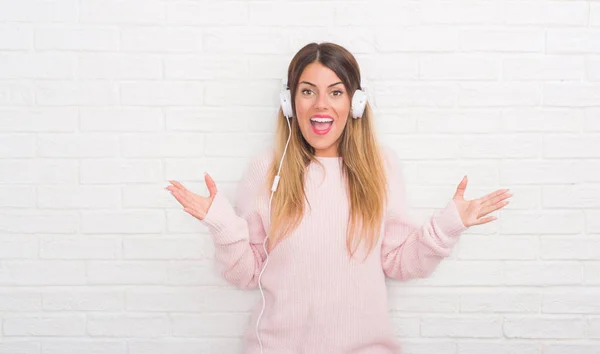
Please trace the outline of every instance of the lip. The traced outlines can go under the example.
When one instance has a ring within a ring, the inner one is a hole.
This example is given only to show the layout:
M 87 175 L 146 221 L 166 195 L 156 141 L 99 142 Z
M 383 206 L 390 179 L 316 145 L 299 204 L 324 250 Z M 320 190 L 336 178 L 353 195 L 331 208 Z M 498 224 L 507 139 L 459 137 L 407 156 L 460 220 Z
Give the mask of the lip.
M 328 118 L 333 119 L 333 117 L 329 115 L 321 114 L 317 114 L 310 117 L 313 118 Z

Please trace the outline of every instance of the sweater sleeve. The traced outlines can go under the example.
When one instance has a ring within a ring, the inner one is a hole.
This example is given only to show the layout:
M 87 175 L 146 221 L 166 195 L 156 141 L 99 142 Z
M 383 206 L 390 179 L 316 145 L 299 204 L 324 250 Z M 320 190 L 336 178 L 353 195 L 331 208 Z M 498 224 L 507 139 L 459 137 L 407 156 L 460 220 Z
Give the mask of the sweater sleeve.
M 422 225 L 417 224 L 410 220 L 407 212 L 404 182 L 399 160 L 395 152 L 389 148 L 385 147 L 385 158 L 388 169 L 389 202 L 384 223 L 384 229 L 381 252 L 382 266 L 386 276 L 398 280 L 407 280 L 413 278 L 424 278 L 430 275 L 437 267 L 443 258 L 449 256 L 452 248 L 458 240 L 460 235 L 467 228 L 462 222 L 454 201 L 450 200 L 442 209 L 438 210 Z
M 241 180 L 237 186 L 235 195 L 235 207 L 232 206 L 224 195 L 218 191 L 205 217 L 201 222 L 208 227 L 215 245 L 215 261 L 220 272 L 227 281 L 241 289 L 250 289 L 258 287 L 258 279 L 266 254 L 263 248 L 263 243 L 266 233 L 258 208 L 258 194 L 264 184 L 265 173 L 267 166 L 263 155 L 258 155 L 251 160 L 246 169 Z

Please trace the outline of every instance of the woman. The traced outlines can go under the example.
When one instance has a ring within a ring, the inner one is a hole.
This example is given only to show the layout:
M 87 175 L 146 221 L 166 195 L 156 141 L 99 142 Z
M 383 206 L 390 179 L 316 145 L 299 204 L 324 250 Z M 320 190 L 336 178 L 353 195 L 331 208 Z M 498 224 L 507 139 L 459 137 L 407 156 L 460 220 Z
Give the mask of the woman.
M 245 337 L 245 353 L 321 353 L 388 354 L 401 352 L 389 319 L 385 276 L 398 280 L 425 277 L 432 273 L 443 258 L 447 257 L 463 231 L 469 227 L 496 220 L 488 214 L 505 206 L 510 195 L 504 188 L 474 200 L 465 200 L 466 176 L 460 183 L 453 198 L 423 225 L 415 225 L 408 220 L 400 162 L 393 150 L 379 145 L 374 134 L 372 112 L 368 103 L 364 104 L 359 67 L 353 55 L 341 46 L 330 43 L 311 43 L 302 48 L 294 57 L 288 68 L 289 93 L 283 92 L 274 149 L 264 151 L 252 159 L 237 190 L 235 210 L 219 192 L 210 176 L 204 176 L 210 197 L 195 195 L 175 180 L 168 188 L 188 213 L 202 221 L 209 229 L 215 243 L 215 258 L 224 277 L 237 287 L 247 289 L 260 287 L 264 300 L 253 309 L 252 320 L 257 330 L 248 330 Z

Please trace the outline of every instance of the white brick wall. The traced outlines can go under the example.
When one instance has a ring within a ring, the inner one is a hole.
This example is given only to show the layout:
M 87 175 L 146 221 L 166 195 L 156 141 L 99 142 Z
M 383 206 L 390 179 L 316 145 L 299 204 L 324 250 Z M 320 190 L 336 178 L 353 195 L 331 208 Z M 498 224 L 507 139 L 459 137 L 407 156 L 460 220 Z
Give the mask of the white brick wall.
M 236 290 L 217 275 L 213 263 L 213 245 L 206 230 L 163 189 L 169 179 L 177 179 L 199 193 L 206 193 L 202 172 L 209 171 L 230 199 L 248 158 L 271 141 L 280 80 L 293 54 L 308 41 L 335 41 L 356 54 L 369 87 L 381 140 L 396 150 L 405 162 L 408 199 L 416 218 L 424 218 L 447 202 L 464 173 L 470 177 L 467 199 L 508 186 L 516 194 L 497 222 L 468 230 L 451 255 L 430 278 L 403 284 L 389 280 L 390 316 L 407 354 L 599 354 L 600 343 L 600 2 L 593 0 L 274 1 L 112 0 L 0 0 L 0 354 L 183 354 L 239 352 L 241 337 L 260 292 Z

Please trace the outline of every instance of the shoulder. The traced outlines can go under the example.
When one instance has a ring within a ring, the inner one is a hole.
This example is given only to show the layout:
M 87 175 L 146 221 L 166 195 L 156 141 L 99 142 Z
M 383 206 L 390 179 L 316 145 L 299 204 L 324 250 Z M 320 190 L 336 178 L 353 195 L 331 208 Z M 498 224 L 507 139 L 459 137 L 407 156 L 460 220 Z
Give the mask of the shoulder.
M 265 184 L 272 161 L 273 161 L 274 153 L 272 149 L 262 149 L 249 157 L 246 162 L 240 187 L 244 189 L 255 189 L 260 186 Z
M 256 202 L 256 197 L 268 191 L 270 187 L 267 183 L 268 173 L 273 156 L 273 152 L 269 150 L 263 149 L 246 158 L 245 160 L 242 176 L 237 185 L 235 194 L 236 196 L 236 210 L 244 210 L 251 207 L 249 206 Z
M 266 175 L 269 168 L 270 167 L 274 157 L 274 151 L 270 148 L 263 148 L 251 156 L 247 164 L 247 168 L 257 174 L 262 175 Z
M 382 144 L 380 146 L 380 152 L 381 154 L 386 160 L 396 156 L 396 153 L 390 146 Z
M 390 170 L 401 169 L 401 163 L 397 152 L 387 145 L 380 144 L 380 153 L 382 157 L 382 160 L 384 164 L 386 169 Z

